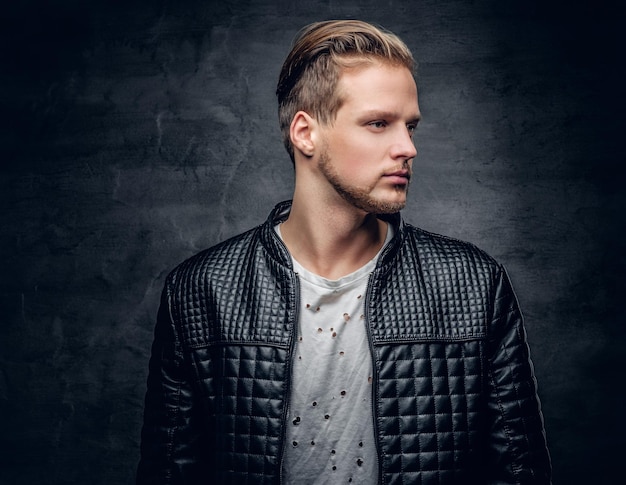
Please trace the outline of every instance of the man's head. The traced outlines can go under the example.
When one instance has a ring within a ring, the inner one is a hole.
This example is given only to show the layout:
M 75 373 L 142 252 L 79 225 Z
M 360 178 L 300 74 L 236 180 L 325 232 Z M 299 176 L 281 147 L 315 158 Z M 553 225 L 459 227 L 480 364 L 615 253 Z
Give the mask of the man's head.
M 290 125 L 297 111 L 304 111 L 324 124 L 331 124 L 343 102 L 343 94 L 337 87 L 343 69 L 364 66 L 376 62 L 394 66 L 405 67 L 414 74 L 415 62 L 407 46 L 395 35 L 365 22 L 354 20 L 339 20 L 314 23 L 304 28 L 296 38 L 293 47 L 282 68 L 276 92 L 279 106 L 279 121 L 285 146 L 294 162 L 294 149 L 290 139 Z

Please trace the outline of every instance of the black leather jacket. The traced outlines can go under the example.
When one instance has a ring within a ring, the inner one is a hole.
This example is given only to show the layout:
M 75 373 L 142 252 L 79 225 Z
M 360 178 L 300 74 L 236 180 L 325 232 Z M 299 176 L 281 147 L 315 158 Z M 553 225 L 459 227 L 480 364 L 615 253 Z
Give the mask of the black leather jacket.
M 508 279 L 502 267 L 475 246 L 413 228 L 395 215 L 389 219 L 396 227 L 396 234 L 385 250 L 369 280 L 365 305 L 367 328 L 374 365 L 373 401 L 380 484 L 550 484 L 550 465 L 534 377 L 520 311 Z M 288 207 L 288 202 L 279 204 L 264 224 L 196 255 L 176 268 L 168 277 L 159 309 L 150 365 L 138 478 L 138 484 L 211 484 L 215 483 L 280 484 L 281 468 L 299 294 L 298 280 L 292 269 L 290 255 L 272 228 Z

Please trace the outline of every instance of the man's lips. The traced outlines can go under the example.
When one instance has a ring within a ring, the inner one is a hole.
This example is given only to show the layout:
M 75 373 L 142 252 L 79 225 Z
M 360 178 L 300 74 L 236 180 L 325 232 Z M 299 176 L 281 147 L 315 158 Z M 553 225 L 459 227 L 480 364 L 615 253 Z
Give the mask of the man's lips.
M 385 174 L 384 177 L 391 182 L 395 184 L 400 185 L 408 184 L 410 179 L 411 175 L 409 170 L 401 169 Z

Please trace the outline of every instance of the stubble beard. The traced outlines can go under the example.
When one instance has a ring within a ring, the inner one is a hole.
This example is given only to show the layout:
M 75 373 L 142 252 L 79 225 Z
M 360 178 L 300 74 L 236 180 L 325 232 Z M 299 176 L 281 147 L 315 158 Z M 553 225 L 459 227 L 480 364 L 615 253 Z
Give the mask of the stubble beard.
M 406 195 L 408 192 L 408 185 L 403 187 L 399 186 L 395 190 L 405 192 L 405 200 L 401 202 L 394 202 L 381 200 L 371 196 L 368 190 L 348 185 L 342 181 L 332 165 L 330 157 L 326 151 L 320 155 L 319 167 L 321 172 L 335 190 L 342 198 L 355 207 L 368 213 L 375 214 L 392 214 L 398 212 L 406 206 Z

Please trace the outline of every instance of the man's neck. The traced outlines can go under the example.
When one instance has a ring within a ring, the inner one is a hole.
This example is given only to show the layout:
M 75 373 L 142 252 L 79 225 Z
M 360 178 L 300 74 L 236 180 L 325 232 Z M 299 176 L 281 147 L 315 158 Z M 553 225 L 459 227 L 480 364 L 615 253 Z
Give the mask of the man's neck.
M 382 247 L 386 236 L 387 224 L 372 214 L 365 213 L 347 205 L 339 205 L 331 207 L 305 204 L 295 198 L 288 218 L 281 227 L 281 233 L 284 241 L 292 256 L 303 266 L 310 271 L 328 279 L 337 279 L 355 271 L 372 259 Z

